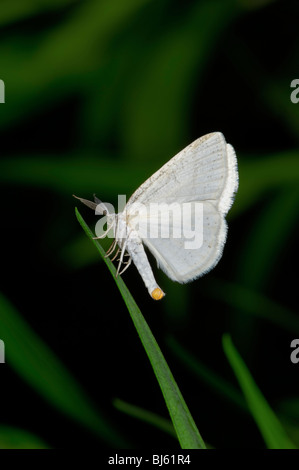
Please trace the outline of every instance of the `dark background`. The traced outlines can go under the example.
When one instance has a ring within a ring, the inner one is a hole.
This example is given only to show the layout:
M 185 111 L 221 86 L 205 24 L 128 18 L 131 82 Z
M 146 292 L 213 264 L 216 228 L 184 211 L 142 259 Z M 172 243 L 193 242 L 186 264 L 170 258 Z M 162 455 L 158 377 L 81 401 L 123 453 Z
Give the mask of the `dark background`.
M 152 302 L 135 267 L 131 267 L 123 277 L 160 346 L 205 441 L 216 448 L 266 447 L 260 433 L 248 410 L 225 396 L 221 387 L 212 386 L 191 366 L 198 363 L 207 367 L 209 377 L 215 374 L 240 389 L 222 348 L 222 335 L 229 333 L 259 387 L 295 444 L 299 445 L 298 365 L 290 363 L 290 341 L 299 336 L 297 259 L 299 182 L 299 106 L 290 101 L 291 81 L 299 75 L 298 1 L 207 1 L 67 0 L 23 3 L 15 0 L 0 2 L 0 78 L 5 82 L 5 105 L 0 103 L 1 272 L 0 335 L 6 345 L 6 364 L 0 365 L 1 381 L 0 447 L 63 447 L 92 446 L 107 449 L 117 447 L 180 449 L 178 441 L 166 432 L 118 409 L 115 398 L 169 419 L 159 386 L 115 282 L 76 220 L 72 193 L 91 200 L 94 192 L 103 200 L 116 204 L 118 194 L 130 195 L 140 184 L 172 156 L 201 135 L 220 130 L 237 151 L 241 185 L 228 217 L 229 231 L 223 257 L 213 271 L 187 286 L 173 283 L 152 264 L 159 284 L 168 294 L 162 302 Z M 79 417 L 66 404 L 75 397 L 62 385 L 69 372 L 75 381 L 70 390 L 83 389 L 84 399 L 105 420 L 102 426 L 86 426 L 84 411 L 78 402 Z M 43 361 L 44 346 L 52 350 L 61 366 L 61 384 L 45 359 L 40 383 L 25 352 L 33 347 L 32 330 L 35 334 L 33 358 Z M 77 206 L 92 230 L 96 221 L 92 210 Z M 181 348 L 194 357 L 184 361 Z

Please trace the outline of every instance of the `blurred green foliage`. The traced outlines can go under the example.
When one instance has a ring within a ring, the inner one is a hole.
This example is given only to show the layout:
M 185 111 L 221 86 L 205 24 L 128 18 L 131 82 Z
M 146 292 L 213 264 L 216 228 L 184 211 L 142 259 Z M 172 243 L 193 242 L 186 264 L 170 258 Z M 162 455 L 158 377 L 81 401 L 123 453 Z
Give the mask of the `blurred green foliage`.
M 6 426 L 0 426 L 0 449 L 45 449 L 50 448 L 42 440 L 35 436 L 21 429 L 18 429 Z
M 80 230 L 74 216 L 72 194 L 92 199 L 92 194 L 116 204 L 118 194 L 129 195 L 170 157 L 200 135 L 220 130 L 237 151 L 241 184 L 229 217 L 229 235 L 222 260 L 211 273 L 189 285 L 179 286 L 158 274 L 168 296 L 158 305 L 152 304 L 134 268 L 126 272 L 125 280 L 162 349 L 168 352 L 172 370 L 204 438 L 214 447 L 261 447 L 266 446 L 248 412 L 238 413 L 245 405 L 222 349 L 222 336 L 227 331 L 294 445 L 299 445 L 298 365 L 290 363 L 290 341 L 298 335 L 297 285 L 298 276 L 296 263 L 299 191 L 298 106 L 290 101 L 290 84 L 298 72 L 298 30 L 296 22 L 299 12 L 298 1 L 192 0 L 183 3 L 173 0 L 71 0 L 39 1 L 2 0 L 0 7 L 0 77 L 5 83 L 5 103 L 0 105 L 2 236 L 0 337 L 5 342 L 7 357 L 0 370 L 3 375 L 2 400 L 6 406 L 1 418 L 0 447 L 57 447 L 82 445 L 147 447 L 174 446 L 173 438 L 141 421 L 151 422 L 150 415 L 167 419 L 161 394 L 127 317 L 127 311 L 98 256 Z M 140 412 L 140 425 L 111 406 L 114 395 L 136 407 L 125 411 L 135 417 L 138 409 L 148 410 L 147 419 Z M 20 390 L 20 401 L 13 400 L 14 390 Z M 93 215 L 86 213 L 92 228 L 95 222 Z M 168 344 L 169 333 L 176 341 Z

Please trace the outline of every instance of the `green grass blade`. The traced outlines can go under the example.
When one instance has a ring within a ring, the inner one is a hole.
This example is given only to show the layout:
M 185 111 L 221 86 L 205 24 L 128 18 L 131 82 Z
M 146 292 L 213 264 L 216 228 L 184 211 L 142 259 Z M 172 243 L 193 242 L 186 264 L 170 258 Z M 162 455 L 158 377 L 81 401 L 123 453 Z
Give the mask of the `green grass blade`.
M 135 418 L 152 425 L 159 429 L 176 438 L 176 433 L 172 424 L 170 420 L 164 418 L 154 413 L 142 408 L 126 402 L 120 399 L 116 398 L 113 402 L 114 407 L 124 413 Z
M 138 307 L 120 276 L 115 277 L 116 269 L 109 259 L 104 257 L 105 253 L 102 247 L 97 241 L 93 239 L 93 235 L 89 228 L 84 221 L 78 210 L 76 208 L 76 215 L 79 222 L 87 235 L 92 241 L 105 261 L 114 278 L 117 285 L 126 304 L 136 329 L 150 361 L 164 397 L 173 424 L 181 446 L 182 448 L 191 449 L 204 449 L 206 447 L 179 389 L 171 372 L 158 345 Z
M 294 445 L 290 440 L 280 422 L 270 407 L 251 375 L 246 365 L 233 344 L 230 336 L 226 334 L 223 337 L 223 348 L 229 362 L 238 380 L 251 412 L 268 448 L 273 449 L 292 449 L 296 447 Z
M 110 425 L 91 404 L 81 388 L 68 371 L 48 347 L 35 333 L 6 298 L 0 293 L 0 338 L 5 342 L 5 356 L 6 364 L 11 367 L 45 399 L 62 412 L 94 431 L 100 438 L 114 447 L 127 445 L 125 441 Z

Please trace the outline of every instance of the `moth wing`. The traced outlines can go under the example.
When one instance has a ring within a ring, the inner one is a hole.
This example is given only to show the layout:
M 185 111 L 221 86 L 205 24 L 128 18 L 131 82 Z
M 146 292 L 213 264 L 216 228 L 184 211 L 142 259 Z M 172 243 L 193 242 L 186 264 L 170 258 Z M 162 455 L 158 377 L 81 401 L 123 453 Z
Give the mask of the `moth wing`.
M 186 219 L 182 224 L 182 214 L 185 218 L 183 206 L 181 206 L 181 214 L 179 217 L 179 209 L 173 213 L 171 224 L 169 224 L 169 212 L 161 211 L 159 219 L 154 216 L 148 217 L 141 216 L 135 220 L 135 226 L 142 241 L 157 260 L 157 264 L 167 275 L 171 279 L 180 283 L 187 283 L 206 273 L 214 267 L 221 257 L 226 238 L 227 228 L 226 222 L 223 216 L 215 206 L 209 202 L 204 202 L 199 205 L 191 204 L 191 222 L 186 224 Z M 196 209 L 201 207 L 200 214 Z
M 206 135 L 196 140 L 175 156 L 149 178 L 133 193 L 126 206 L 126 210 L 130 213 L 130 207 L 134 204 L 163 203 L 201 201 L 212 201 L 224 216 L 232 205 L 234 195 L 238 186 L 238 177 L 236 156 L 233 147 L 226 143 L 223 133 L 215 132 Z
M 137 227 L 138 234 L 144 243 L 155 257 L 160 268 L 172 279 L 181 283 L 188 282 L 206 273 L 216 265 L 222 254 L 227 232 L 225 216 L 231 206 L 238 184 L 237 162 L 233 147 L 226 143 L 223 133 L 215 132 L 199 138 L 175 156 L 140 186 L 131 197 L 126 206 L 128 224 Z M 194 222 L 189 229 L 178 215 L 180 211 L 177 211 L 172 220 L 173 229 L 181 227 L 182 233 L 181 237 L 164 237 L 159 235 L 159 231 L 169 229 L 169 221 L 167 217 L 167 208 L 160 218 L 151 213 L 151 208 L 154 203 L 160 205 L 178 204 L 183 212 L 184 203 L 191 203 Z M 203 210 L 201 220 L 203 229 L 199 229 L 200 223 L 195 222 L 197 218 L 196 211 L 197 204 L 201 204 Z M 190 241 L 192 237 L 202 237 L 202 244 L 190 247 Z M 151 235 L 150 229 L 156 231 L 155 236 Z

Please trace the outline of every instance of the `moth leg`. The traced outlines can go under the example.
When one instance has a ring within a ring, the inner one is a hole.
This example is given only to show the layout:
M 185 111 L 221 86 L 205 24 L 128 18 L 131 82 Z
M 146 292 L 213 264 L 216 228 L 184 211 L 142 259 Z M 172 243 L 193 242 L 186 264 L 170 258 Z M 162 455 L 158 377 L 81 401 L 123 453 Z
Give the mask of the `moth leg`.
M 119 274 L 119 273 L 121 266 L 123 262 L 123 258 L 125 253 L 127 241 L 126 239 L 125 242 L 122 248 L 121 253 L 119 260 L 118 266 L 116 274 L 116 278 Z
M 116 239 L 115 239 L 107 251 L 105 255 L 105 257 L 109 257 L 113 252 L 115 249 L 117 243 Z
M 119 247 L 115 255 L 111 260 L 112 263 L 116 258 L 118 255 L 120 251 L 120 249 Z
M 125 266 L 122 271 L 119 272 L 119 276 L 123 274 L 128 268 L 131 264 L 132 260 L 131 256 L 128 261 L 125 263 L 124 262 Z

